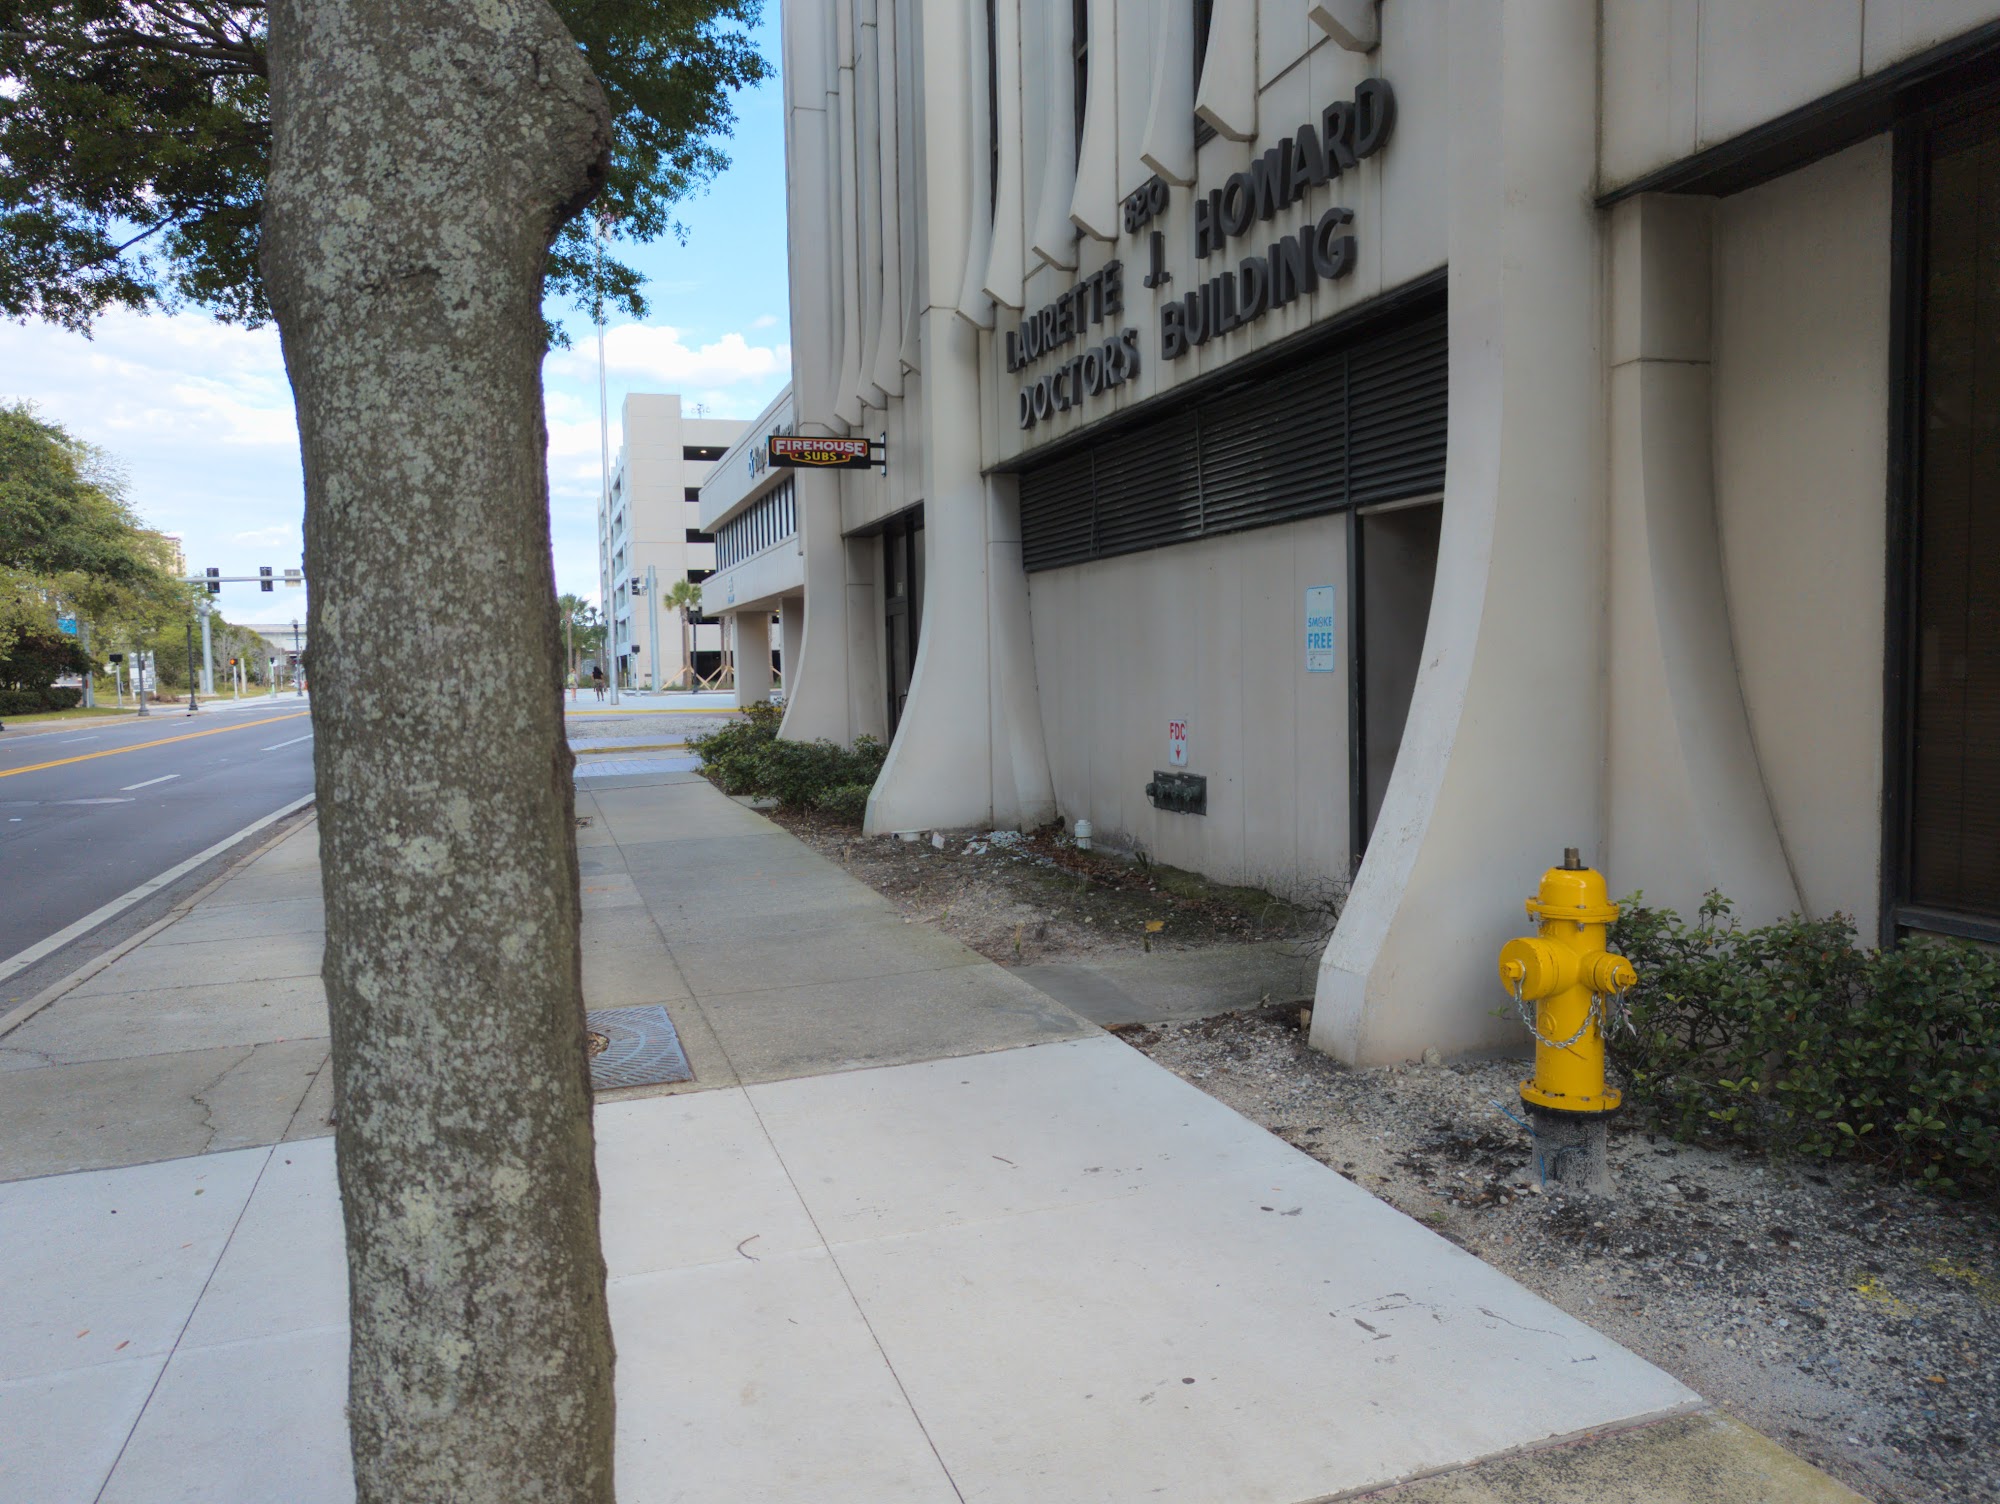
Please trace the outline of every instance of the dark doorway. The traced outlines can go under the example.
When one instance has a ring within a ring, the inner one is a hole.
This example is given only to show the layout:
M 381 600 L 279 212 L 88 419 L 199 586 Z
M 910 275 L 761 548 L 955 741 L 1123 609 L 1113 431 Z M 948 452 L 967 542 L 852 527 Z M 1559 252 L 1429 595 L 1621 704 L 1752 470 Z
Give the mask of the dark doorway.
M 883 587 L 887 659 L 888 729 L 893 739 L 905 707 L 919 644 L 924 590 L 924 525 L 921 505 L 890 519 L 883 529 Z
M 1892 587 L 1892 712 L 1900 744 L 1892 750 L 1891 808 L 1900 817 L 1891 831 L 1891 927 L 1937 930 L 2000 939 L 2000 277 L 2000 109 L 1983 112 L 1923 123 L 1905 137 L 1906 240 L 1912 299 L 1905 312 L 1905 472 L 1899 566 Z
M 1351 746 L 1354 762 L 1352 793 L 1353 859 L 1357 868 L 1375 823 L 1401 744 L 1423 650 L 1435 578 L 1442 517 L 1442 501 L 1429 499 L 1356 511 L 1350 535 L 1351 625 Z

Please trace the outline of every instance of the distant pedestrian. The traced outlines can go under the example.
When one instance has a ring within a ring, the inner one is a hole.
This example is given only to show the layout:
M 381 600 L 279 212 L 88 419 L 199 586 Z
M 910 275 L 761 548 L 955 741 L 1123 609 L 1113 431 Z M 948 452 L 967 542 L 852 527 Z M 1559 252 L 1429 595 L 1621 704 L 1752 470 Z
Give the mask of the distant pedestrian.
M 566 676 L 566 685 L 569 701 L 576 701 L 579 684 L 577 671 L 570 669 Z
M 593 665 L 592 674 L 592 682 L 596 697 L 601 702 L 605 696 L 605 679 L 600 665 Z

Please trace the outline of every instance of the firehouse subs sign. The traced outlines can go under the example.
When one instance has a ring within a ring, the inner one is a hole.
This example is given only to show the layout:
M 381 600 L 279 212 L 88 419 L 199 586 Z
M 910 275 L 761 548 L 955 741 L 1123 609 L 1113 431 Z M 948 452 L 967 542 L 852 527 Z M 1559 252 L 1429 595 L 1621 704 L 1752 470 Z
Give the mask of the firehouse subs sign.
M 1397 117 L 1393 92 L 1386 79 L 1362 80 L 1352 99 L 1336 101 L 1220 185 L 1193 195 L 1193 223 L 1197 263 L 1224 256 L 1223 264 L 1185 295 L 1161 302 L 1159 358 L 1172 362 L 1205 343 L 1352 273 L 1357 257 L 1353 210 L 1338 204 L 1270 240 L 1262 251 L 1226 264 L 1230 248 L 1263 224 L 1272 226 L 1311 190 L 1334 181 L 1388 144 Z M 1046 307 L 1031 312 L 1004 336 L 1007 370 L 1016 373 L 1061 350 L 1068 359 L 1019 388 L 1018 425 L 1026 430 L 1138 375 L 1138 330 L 1120 327 L 1099 338 L 1096 330 L 1123 313 L 1124 265 L 1116 259 L 1078 281 Z M 1148 289 L 1167 284 L 1164 232 L 1145 228 L 1168 207 L 1169 189 L 1156 177 L 1121 202 L 1126 232 L 1147 234 L 1148 270 L 1142 281 Z
M 876 464 L 870 439 L 799 436 L 772 434 L 767 439 L 769 464 L 775 467 L 806 467 L 840 469 L 868 469 Z

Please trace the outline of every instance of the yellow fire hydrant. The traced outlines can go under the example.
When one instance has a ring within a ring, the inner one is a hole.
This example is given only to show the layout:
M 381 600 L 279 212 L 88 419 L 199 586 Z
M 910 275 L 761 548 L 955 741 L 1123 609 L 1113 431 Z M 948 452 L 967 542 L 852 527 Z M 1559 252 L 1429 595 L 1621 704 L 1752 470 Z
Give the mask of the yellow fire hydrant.
M 1605 1084 L 1605 1019 L 1607 1002 L 1636 983 L 1637 974 L 1628 960 L 1605 950 L 1606 927 L 1620 912 L 1609 900 L 1604 876 L 1582 864 L 1577 848 L 1567 848 L 1563 865 L 1543 873 L 1537 896 L 1526 901 L 1527 914 L 1539 921 L 1537 937 L 1511 939 L 1500 951 L 1498 966 L 1501 983 L 1523 1008 L 1534 1007 L 1529 1026 L 1536 1040 L 1534 1079 L 1520 1084 L 1520 1095 L 1530 1107 L 1563 1114 L 1605 1114 L 1618 1109 L 1622 1095 Z

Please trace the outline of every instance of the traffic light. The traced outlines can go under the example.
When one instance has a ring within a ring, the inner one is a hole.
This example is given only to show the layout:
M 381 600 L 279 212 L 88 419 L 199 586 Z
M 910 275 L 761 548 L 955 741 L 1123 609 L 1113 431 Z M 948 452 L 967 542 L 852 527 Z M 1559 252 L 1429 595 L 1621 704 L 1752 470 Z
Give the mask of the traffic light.
M 273 591 L 273 569 L 268 566 L 260 566 L 258 571 L 260 578 L 260 590 L 267 593 Z
M 219 568 L 209 567 L 204 571 L 207 578 L 206 590 L 211 595 L 220 594 Z
M 115 664 L 124 662 L 124 655 L 121 653 L 111 653 L 108 656 L 108 661 Z
M 229 660 L 229 666 L 234 669 L 238 664 L 238 659 L 233 656 Z

